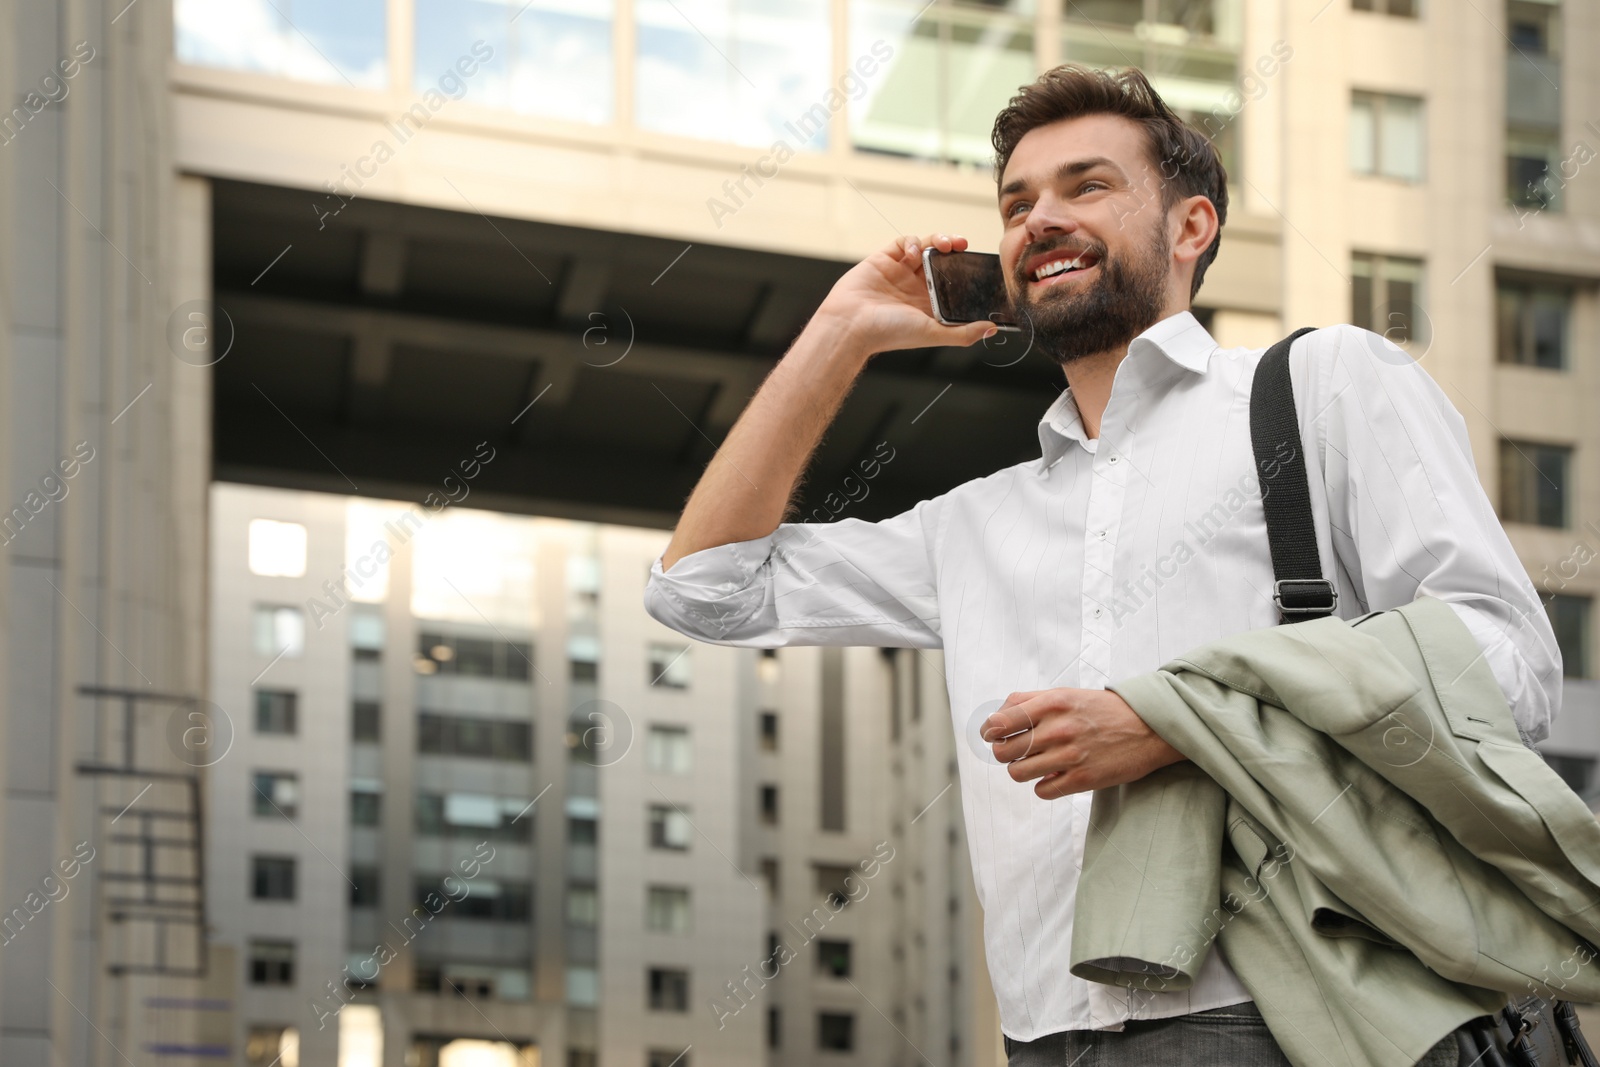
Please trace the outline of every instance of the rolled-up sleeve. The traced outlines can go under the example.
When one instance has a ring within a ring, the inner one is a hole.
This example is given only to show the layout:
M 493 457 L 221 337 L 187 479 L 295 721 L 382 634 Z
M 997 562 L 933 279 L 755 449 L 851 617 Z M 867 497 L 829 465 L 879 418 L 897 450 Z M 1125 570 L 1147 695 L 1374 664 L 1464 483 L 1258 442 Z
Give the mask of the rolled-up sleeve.
M 1427 594 L 1449 604 L 1477 639 L 1526 740 L 1545 739 L 1562 700 L 1561 656 L 1545 611 L 1479 481 L 1464 420 L 1435 381 L 1422 367 L 1369 331 L 1346 326 L 1317 331 L 1299 353 L 1299 384 L 1309 386 L 1301 403 L 1303 431 L 1320 446 L 1333 548 L 1366 610 L 1386 610 Z
M 708 643 L 754 647 L 794 645 L 864 645 L 931 648 L 941 647 L 935 568 L 941 496 L 879 523 L 846 518 L 832 523 L 784 523 L 768 536 L 707 549 L 685 556 L 665 571 L 659 557 L 653 562 L 643 604 L 651 617 L 678 632 Z

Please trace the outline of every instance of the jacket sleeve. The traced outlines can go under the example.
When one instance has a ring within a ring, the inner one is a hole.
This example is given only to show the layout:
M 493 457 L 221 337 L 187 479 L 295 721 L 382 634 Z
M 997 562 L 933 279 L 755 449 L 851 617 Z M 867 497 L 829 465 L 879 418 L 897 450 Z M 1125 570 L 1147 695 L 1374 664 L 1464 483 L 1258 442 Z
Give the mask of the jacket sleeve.
M 937 648 L 942 644 L 937 600 L 935 558 L 938 520 L 945 497 L 937 497 L 879 523 L 846 518 L 832 523 L 784 523 L 766 537 L 714 547 L 684 556 L 667 572 L 658 558 L 653 562 L 644 597 L 645 610 L 656 620 L 685 635 L 710 643 L 756 647 L 795 645 L 862 645 Z
M 1427 594 L 1449 604 L 1478 642 L 1526 741 L 1543 740 L 1561 703 L 1562 679 L 1560 655 L 1548 617 L 1477 477 L 1464 420 L 1432 377 L 1412 358 L 1371 331 L 1341 326 L 1320 330 L 1297 342 L 1291 359 L 1304 439 L 1318 450 L 1308 462 L 1324 480 L 1331 540 L 1339 564 L 1365 610 L 1388 610 Z

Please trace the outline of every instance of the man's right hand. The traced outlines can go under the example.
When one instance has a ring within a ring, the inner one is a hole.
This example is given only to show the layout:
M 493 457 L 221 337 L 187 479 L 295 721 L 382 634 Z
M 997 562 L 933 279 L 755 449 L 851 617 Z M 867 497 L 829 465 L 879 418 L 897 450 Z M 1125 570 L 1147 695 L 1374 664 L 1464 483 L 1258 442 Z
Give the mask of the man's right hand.
M 942 252 L 960 252 L 968 247 L 965 237 L 939 234 L 922 238 L 902 237 L 855 265 L 837 281 L 812 320 L 839 327 L 866 356 L 884 351 L 942 346 L 968 346 L 997 331 L 991 322 L 978 322 L 953 326 L 941 325 L 931 312 L 922 258 L 923 249 L 931 246 Z

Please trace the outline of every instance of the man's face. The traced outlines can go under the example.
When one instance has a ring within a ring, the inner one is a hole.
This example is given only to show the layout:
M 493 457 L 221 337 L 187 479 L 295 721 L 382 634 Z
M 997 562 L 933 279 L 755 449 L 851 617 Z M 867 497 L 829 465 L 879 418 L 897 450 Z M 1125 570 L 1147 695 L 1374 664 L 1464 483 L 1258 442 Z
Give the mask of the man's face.
M 1121 347 L 1163 317 L 1172 265 L 1171 243 L 1161 199 L 1162 184 L 1141 125 L 1120 116 L 1099 114 L 1070 119 L 1035 128 L 1019 140 L 1000 182 L 999 208 L 1003 222 L 1000 256 L 1008 292 L 1017 315 L 1031 325 L 1035 344 L 1063 365 L 1088 355 Z

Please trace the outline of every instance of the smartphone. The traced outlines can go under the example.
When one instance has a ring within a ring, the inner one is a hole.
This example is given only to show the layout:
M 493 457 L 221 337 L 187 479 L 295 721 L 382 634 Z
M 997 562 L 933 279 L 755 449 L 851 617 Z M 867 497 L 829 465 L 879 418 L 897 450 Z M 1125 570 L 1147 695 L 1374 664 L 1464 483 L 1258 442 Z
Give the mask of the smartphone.
M 1011 310 L 998 255 L 968 251 L 944 253 L 930 247 L 923 250 L 924 271 L 932 314 L 943 325 L 956 325 L 987 320 L 993 322 L 1001 330 L 1020 332 Z

